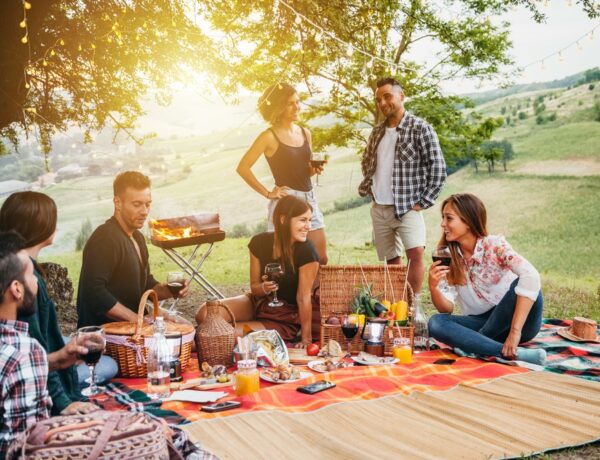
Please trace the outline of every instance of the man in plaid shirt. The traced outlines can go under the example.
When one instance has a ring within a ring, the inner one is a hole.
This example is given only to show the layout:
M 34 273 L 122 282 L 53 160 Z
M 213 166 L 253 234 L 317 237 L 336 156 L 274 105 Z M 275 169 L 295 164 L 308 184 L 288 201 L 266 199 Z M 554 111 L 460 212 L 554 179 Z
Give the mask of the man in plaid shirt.
M 37 341 L 28 336 L 28 324 L 16 320 L 17 312 L 27 315 L 35 312 L 35 300 L 38 286 L 32 262 L 23 248 L 24 242 L 20 236 L 13 232 L 0 233 L 0 388 L 0 460 L 4 460 L 9 444 L 21 433 L 40 420 L 48 418 L 51 402 L 47 389 L 48 364 L 45 351 Z
M 436 133 L 428 123 L 404 109 L 404 94 L 400 84 L 394 78 L 384 78 L 377 81 L 376 102 L 386 119 L 372 130 L 361 163 L 363 178 L 358 190 L 361 196 L 371 196 L 373 200 L 371 211 L 375 244 L 379 259 L 392 264 L 399 264 L 403 245 L 411 264 L 408 279 L 416 295 L 420 295 L 424 272 L 423 254 L 426 241 L 426 229 L 421 211 L 434 205 L 446 178 L 446 166 Z

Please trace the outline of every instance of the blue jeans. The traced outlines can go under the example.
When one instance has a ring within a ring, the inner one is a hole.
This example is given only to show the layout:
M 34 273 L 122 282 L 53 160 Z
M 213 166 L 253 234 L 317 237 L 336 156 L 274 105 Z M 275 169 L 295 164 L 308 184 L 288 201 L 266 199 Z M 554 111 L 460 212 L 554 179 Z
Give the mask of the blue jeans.
M 479 355 L 501 357 L 501 351 L 510 329 L 516 303 L 516 296 L 515 289 L 518 279 L 511 284 L 509 290 L 498 304 L 489 311 L 480 315 L 471 315 L 463 316 L 448 314 L 434 314 L 428 323 L 430 336 L 452 347 L 457 347 L 468 353 L 473 353 Z M 520 343 L 526 342 L 534 338 L 540 330 L 543 311 L 543 297 L 541 291 L 534 303 L 522 328 Z
M 95 367 L 95 380 L 97 384 L 102 384 L 108 382 L 118 374 L 118 366 L 115 360 L 109 356 L 103 355 Z M 89 369 L 87 365 L 82 363 L 77 366 L 78 382 L 81 389 L 90 385 L 86 381 L 90 375 Z M 64 336 L 63 337 L 66 345 L 72 338 Z

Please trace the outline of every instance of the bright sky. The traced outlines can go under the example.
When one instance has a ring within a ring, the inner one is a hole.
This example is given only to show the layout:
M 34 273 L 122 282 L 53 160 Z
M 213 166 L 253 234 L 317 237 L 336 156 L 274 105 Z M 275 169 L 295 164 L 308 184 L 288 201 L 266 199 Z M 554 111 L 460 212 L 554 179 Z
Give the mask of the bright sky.
M 600 27 L 596 28 L 592 40 L 587 33 L 600 24 L 600 19 L 590 20 L 579 6 L 569 6 L 569 0 L 547 0 L 547 6 L 542 6 L 548 17 L 546 23 L 538 24 L 533 21 L 529 12 L 524 8 L 518 8 L 510 11 L 502 17 L 494 18 L 495 21 L 507 21 L 511 24 L 510 30 L 513 47 L 511 54 L 518 66 L 525 66 L 533 62 L 521 75 L 514 74 L 514 83 L 524 83 L 546 81 L 565 77 L 595 66 L 600 66 Z M 159 136 L 201 134 L 230 129 L 235 126 L 261 123 L 260 117 L 256 114 L 255 105 L 257 96 L 252 96 L 241 105 L 228 107 L 214 89 L 208 92 L 197 84 L 178 90 L 170 107 L 162 107 L 151 104 L 147 107 L 149 114 L 140 125 L 146 130 L 154 130 Z M 444 86 L 450 92 L 465 93 L 493 89 L 498 86 L 498 82 L 491 81 L 479 88 L 475 82 L 458 81 Z M 417 54 L 430 63 L 436 62 L 433 55 L 435 48 L 427 45 L 422 45 Z M 576 44 L 561 52 L 562 62 L 558 55 L 545 59 L 543 67 L 539 61 L 543 58 L 558 51 L 582 37 L 579 48 Z M 443 0 L 438 0 L 441 10 L 448 11 Z

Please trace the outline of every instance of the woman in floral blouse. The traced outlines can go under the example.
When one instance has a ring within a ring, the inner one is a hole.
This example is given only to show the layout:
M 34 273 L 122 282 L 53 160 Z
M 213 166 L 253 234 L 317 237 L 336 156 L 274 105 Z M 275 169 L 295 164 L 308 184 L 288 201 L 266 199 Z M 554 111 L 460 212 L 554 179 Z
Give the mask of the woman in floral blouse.
M 489 235 L 486 226 L 486 209 L 481 200 L 474 195 L 465 193 L 450 196 L 442 204 L 442 226 L 443 234 L 438 246 L 447 246 L 452 254 L 450 267 L 443 266 L 439 261 L 432 263 L 429 272 L 429 285 L 433 304 L 440 313 L 433 316 L 429 323 L 429 331 L 431 336 L 455 348 L 458 354 L 462 352 L 516 359 L 541 364 L 545 361 L 545 351 L 540 349 L 526 349 L 518 346 L 534 338 L 541 326 L 543 303 L 539 273 L 527 260 L 514 251 L 510 244 L 501 235 Z M 455 300 L 459 304 L 463 315 L 453 315 Z

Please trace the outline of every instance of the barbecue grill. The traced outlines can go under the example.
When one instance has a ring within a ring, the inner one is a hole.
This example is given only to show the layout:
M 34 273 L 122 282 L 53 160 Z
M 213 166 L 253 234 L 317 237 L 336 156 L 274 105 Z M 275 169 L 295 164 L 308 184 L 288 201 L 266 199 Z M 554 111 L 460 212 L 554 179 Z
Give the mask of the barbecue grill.
M 180 267 L 184 272 L 210 295 L 221 299 L 225 296 L 200 272 L 202 266 L 214 248 L 214 243 L 225 240 L 225 232 L 220 229 L 220 222 L 219 215 L 215 213 L 204 213 L 195 215 L 159 220 L 151 220 L 149 224 L 152 244 L 162 249 L 164 253 Z M 195 246 L 191 254 L 187 259 L 178 249 L 191 246 Z M 208 245 L 205 251 L 199 250 L 202 245 Z

